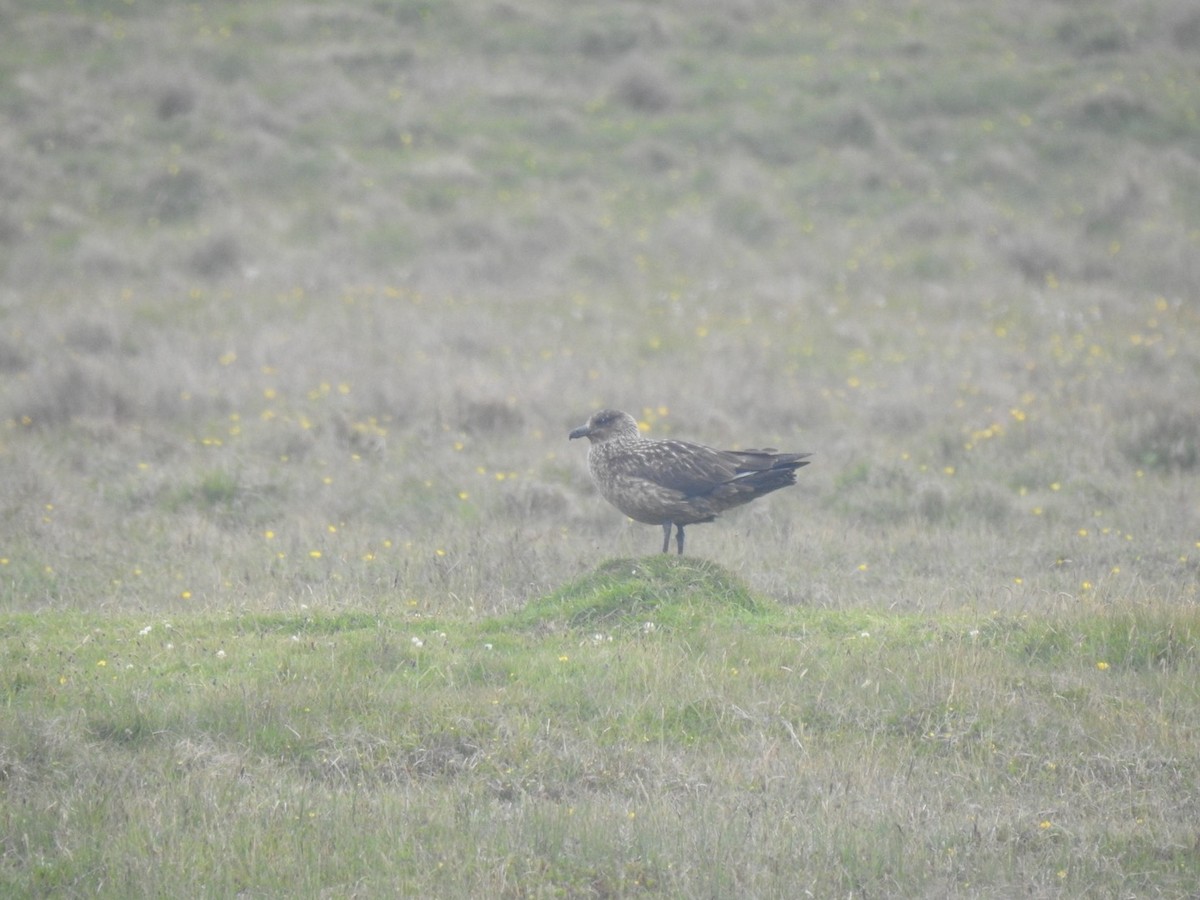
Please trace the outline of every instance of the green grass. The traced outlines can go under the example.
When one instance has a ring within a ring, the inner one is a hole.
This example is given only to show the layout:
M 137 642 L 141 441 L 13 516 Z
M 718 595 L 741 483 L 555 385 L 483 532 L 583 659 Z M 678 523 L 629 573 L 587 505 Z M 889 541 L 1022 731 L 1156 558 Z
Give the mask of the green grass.
M 687 560 L 663 554 L 657 557 L 611 560 L 545 598 L 528 603 L 517 615 L 496 621 L 496 627 L 503 628 L 511 621 L 519 625 L 537 624 L 540 628 L 558 622 L 572 628 L 589 627 L 644 626 L 639 617 L 668 615 L 671 625 L 689 626 L 714 614 L 727 616 L 730 611 L 757 612 L 761 606 L 729 573 L 712 563 Z M 681 622 L 674 619 L 681 613 L 686 616 Z
M 1077 610 L 1039 618 L 936 616 L 787 609 L 759 599 L 747 618 L 745 587 L 707 563 L 641 563 L 652 586 L 616 617 L 604 593 L 632 562 L 615 559 L 540 605 L 545 619 L 472 622 L 409 613 L 201 616 L 173 621 L 52 614 L 11 617 L 4 638 L 2 755 L 6 894 L 28 896 L 93 892 L 108 896 L 335 890 L 436 895 L 612 892 L 618 894 L 968 893 L 1034 885 L 1039 892 L 1088 893 L 1099 883 L 1114 893 L 1185 893 L 1197 876 L 1189 796 L 1197 790 L 1196 614 L 1124 608 Z
M 61 3 L 8 11 L 0 40 L 0 645 L 0 891 L 6 896 L 1039 896 L 1190 896 L 1195 889 L 1200 419 L 1200 166 L 1199 16 L 1187 0 L 1076 3 L 620 4 L 562 10 L 553 3 Z M 814 452 L 797 486 L 688 531 L 688 557 L 658 557 L 659 529 L 626 521 L 598 498 L 570 429 L 605 405 L 628 409 L 656 436 Z

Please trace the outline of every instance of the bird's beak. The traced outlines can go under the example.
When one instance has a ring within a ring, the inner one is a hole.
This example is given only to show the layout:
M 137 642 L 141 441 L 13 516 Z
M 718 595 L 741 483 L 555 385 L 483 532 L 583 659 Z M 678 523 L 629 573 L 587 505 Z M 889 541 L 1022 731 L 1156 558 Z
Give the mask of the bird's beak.
M 573 439 L 587 437 L 591 434 L 588 425 L 583 425 L 572 430 L 569 434 L 569 439 Z

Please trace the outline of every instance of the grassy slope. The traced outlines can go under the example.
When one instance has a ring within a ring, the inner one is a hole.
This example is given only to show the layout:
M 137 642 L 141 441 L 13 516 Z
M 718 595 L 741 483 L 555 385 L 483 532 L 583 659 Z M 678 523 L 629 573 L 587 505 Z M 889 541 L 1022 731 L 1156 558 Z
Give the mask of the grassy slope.
M 222 4 L 0 3 L 0 584 L 7 716 L 0 730 L 0 840 L 5 886 L 19 893 L 299 893 L 797 895 L 847 894 L 1182 893 L 1195 881 L 1195 636 L 1200 524 L 1194 481 L 1200 457 L 1200 157 L 1200 18 L 1188 3 L 612 4 L 570 11 L 529 3 Z M 602 507 L 565 432 L 600 404 L 628 407 L 657 434 L 816 451 L 799 487 L 688 534 L 693 552 L 721 566 L 697 571 L 623 559 L 656 548 L 656 535 Z

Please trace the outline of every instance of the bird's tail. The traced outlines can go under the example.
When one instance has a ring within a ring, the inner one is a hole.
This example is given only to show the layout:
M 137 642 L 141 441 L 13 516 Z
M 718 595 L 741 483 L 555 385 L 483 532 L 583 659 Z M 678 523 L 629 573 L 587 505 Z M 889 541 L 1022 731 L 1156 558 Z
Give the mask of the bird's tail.
M 809 453 L 782 453 L 770 449 L 760 450 L 729 451 L 730 455 L 735 457 L 737 473 L 730 482 L 745 488 L 749 488 L 757 495 L 767 493 L 796 483 L 796 469 L 809 464 Z

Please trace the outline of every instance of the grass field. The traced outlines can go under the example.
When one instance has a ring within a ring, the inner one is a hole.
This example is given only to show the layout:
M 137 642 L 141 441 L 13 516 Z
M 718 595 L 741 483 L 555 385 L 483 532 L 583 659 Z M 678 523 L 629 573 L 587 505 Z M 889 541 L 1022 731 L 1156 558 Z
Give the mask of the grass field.
M 1188 0 L 1114 2 L 615 3 L 568 9 L 547 2 L 173 3 L 0 1 L 0 890 L 5 896 L 1190 897 L 1200 884 L 1200 16 Z M 797 486 L 689 531 L 687 558 L 658 557 L 659 529 L 626 521 L 596 495 L 569 431 L 602 405 L 630 410 L 652 435 L 813 452 Z

